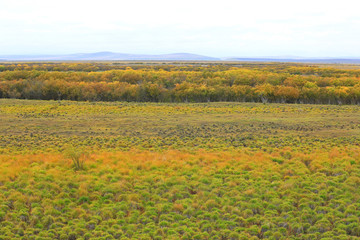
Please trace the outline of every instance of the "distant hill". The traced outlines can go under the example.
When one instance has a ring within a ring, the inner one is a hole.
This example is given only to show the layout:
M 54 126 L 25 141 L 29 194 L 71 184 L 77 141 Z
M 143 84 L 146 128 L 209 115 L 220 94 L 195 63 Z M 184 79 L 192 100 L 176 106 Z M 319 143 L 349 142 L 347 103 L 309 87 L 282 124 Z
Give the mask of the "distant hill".
M 308 63 L 328 63 L 337 64 L 335 63 L 342 64 L 360 64 L 360 57 L 359 59 L 353 58 L 345 59 L 347 58 L 296 58 L 298 57 L 290 58 L 261 58 L 238 58 L 234 57 L 236 58 L 224 58 L 221 60 L 226 61 L 238 61 L 247 62 L 251 61 L 256 62 L 287 62 Z
M 117 53 L 105 51 L 104 52 L 88 53 L 81 53 L 61 55 L 4 55 L 0 56 L 0 61 L 88 61 L 92 60 L 99 61 L 113 60 L 134 61 L 174 61 L 220 61 L 263 62 L 286 62 L 309 63 L 332 63 L 355 64 L 360 64 L 360 58 L 306 58 L 294 56 L 266 57 L 236 57 L 218 58 L 194 54 L 188 53 L 175 53 L 154 55 L 138 54 Z
M 37 61 L 66 60 L 101 60 L 184 60 L 207 61 L 217 61 L 221 59 L 217 58 L 188 53 L 176 53 L 156 55 L 131 54 L 122 53 L 106 52 L 97 52 L 95 53 L 83 53 L 64 55 L 8 55 L 0 56 L 0 58 L 9 61 L 19 61 L 24 60 L 32 61 L 39 60 Z

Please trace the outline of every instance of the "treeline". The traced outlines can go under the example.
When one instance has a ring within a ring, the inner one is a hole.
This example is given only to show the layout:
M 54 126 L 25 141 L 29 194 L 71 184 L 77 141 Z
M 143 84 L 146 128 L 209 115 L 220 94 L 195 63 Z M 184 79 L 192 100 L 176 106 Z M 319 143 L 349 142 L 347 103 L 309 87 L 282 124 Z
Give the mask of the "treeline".
M 42 62 L 14 63 L 10 62 L 6 63 L 0 63 L 0 72 L 9 71 L 30 71 L 34 70 L 39 71 L 56 71 L 65 72 L 69 71 L 84 72 L 94 72 L 114 70 L 125 70 L 129 67 L 135 70 L 154 70 L 177 71 L 185 71 L 216 72 L 239 68 L 243 69 L 260 70 L 265 72 L 286 73 L 293 75 L 313 75 L 323 77 L 340 77 L 351 76 L 360 77 L 360 69 L 353 66 L 341 65 L 308 65 L 300 63 L 273 63 L 251 62 L 130 62 L 99 62 Z
M 122 70 L 94 71 L 52 71 L 22 70 L 4 71 L 0 72 L 0 98 L 40 99 L 92 101 L 183 102 L 216 102 L 220 101 L 298 103 L 321 104 L 360 104 L 360 79 L 359 70 L 324 69 L 318 67 L 300 66 L 286 66 L 276 65 L 272 68 L 270 64 L 268 67 L 249 69 L 250 68 L 232 67 L 221 71 L 222 66 L 195 67 L 193 66 L 177 67 L 173 69 L 155 69 L 151 66 L 136 70 L 128 67 Z
M 221 71 L 229 69 L 235 66 L 239 66 L 239 63 L 228 63 L 224 64 L 223 62 L 192 62 L 147 62 L 148 63 L 140 62 L 65 62 L 61 63 L 55 62 L 49 62 L 39 63 L 35 62 L 23 63 L 13 63 L 0 63 L 0 72 L 7 71 L 17 71 L 24 70 L 29 71 L 33 70 L 42 71 L 59 71 L 64 72 L 69 71 L 90 72 L 114 70 L 124 70 L 130 67 L 135 70 L 140 69 L 147 69 L 173 71 L 202 71 L 206 69 L 208 71 Z M 267 64 L 265 65 L 261 64 L 241 64 L 242 67 L 251 68 L 265 67 L 269 65 Z M 282 68 L 281 65 L 274 65 L 279 68 Z

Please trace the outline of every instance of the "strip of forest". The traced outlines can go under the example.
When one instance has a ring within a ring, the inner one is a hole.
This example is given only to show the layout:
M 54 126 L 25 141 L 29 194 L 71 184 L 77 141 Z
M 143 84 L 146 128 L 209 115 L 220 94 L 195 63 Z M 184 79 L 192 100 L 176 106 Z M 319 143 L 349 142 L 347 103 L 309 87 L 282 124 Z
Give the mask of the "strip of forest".
M 103 63 L 58 63 L 6 63 L 0 64 L 0 98 L 89 101 L 117 101 L 140 102 L 245 102 L 319 104 L 360 104 L 360 70 L 355 68 L 339 68 L 300 64 L 219 64 L 161 64 L 153 65 L 146 63 L 131 64 Z

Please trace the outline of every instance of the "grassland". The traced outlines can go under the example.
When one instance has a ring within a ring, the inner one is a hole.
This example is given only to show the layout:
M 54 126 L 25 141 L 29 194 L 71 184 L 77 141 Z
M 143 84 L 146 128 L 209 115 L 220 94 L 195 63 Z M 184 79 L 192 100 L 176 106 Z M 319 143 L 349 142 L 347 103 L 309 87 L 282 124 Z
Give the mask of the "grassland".
M 0 99 L 0 239 L 345 239 L 360 239 L 360 107 L 355 105 L 316 105 L 241 103 L 143 103 L 47 101 Z M 83 169 L 75 169 L 68 153 L 71 148 L 84 154 L 78 157 L 85 162 Z
M 272 150 L 287 147 L 312 151 L 317 148 L 330 149 L 336 146 L 343 147 L 359 144 L 360 128 L 360 111 L 358 106 L 306 105 L 271 104 L 243 103 L 199 103 L 195 104 L 177 103 L 170 104 L 162 103 L 128 103 L 96 102 L 92 103 L 63 101 L 42 101 L 8 100 L 2 99 L 0 103 L 1 109 L 0 144 L 2 153 L 27 152 L 62 152 L 67 144 L 95 149 L 99 151 L 121 151 L 133 148 L 159 151 L 173 149 L 190 151 L 200 149 L 204 149 L 208 151 L 227 150 L 235 150 L 241 147 L 252 149 Z

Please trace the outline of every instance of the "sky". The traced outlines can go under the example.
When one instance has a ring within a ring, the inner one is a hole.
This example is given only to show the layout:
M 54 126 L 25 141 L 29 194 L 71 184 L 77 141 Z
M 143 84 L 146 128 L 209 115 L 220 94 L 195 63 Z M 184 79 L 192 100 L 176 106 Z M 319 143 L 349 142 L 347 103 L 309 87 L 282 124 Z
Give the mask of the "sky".
M 360 57 L 360 16 L 359 12 L 360 2 L 355 0 L 334 1 L 330 0 L 303 0 L 299 1 L 283 0 L 223 0 L 219 1 L 205 0 L 183 0 L 179 1 L 163 0 L 96 0 L 64 0 L 60 1 L 40 0 L 0 0 L 0 55 L 89 53 L 103 51 L 140 54 L 157 54 L 186 52 L 216 57 L 300 56 L 305 57 Z

